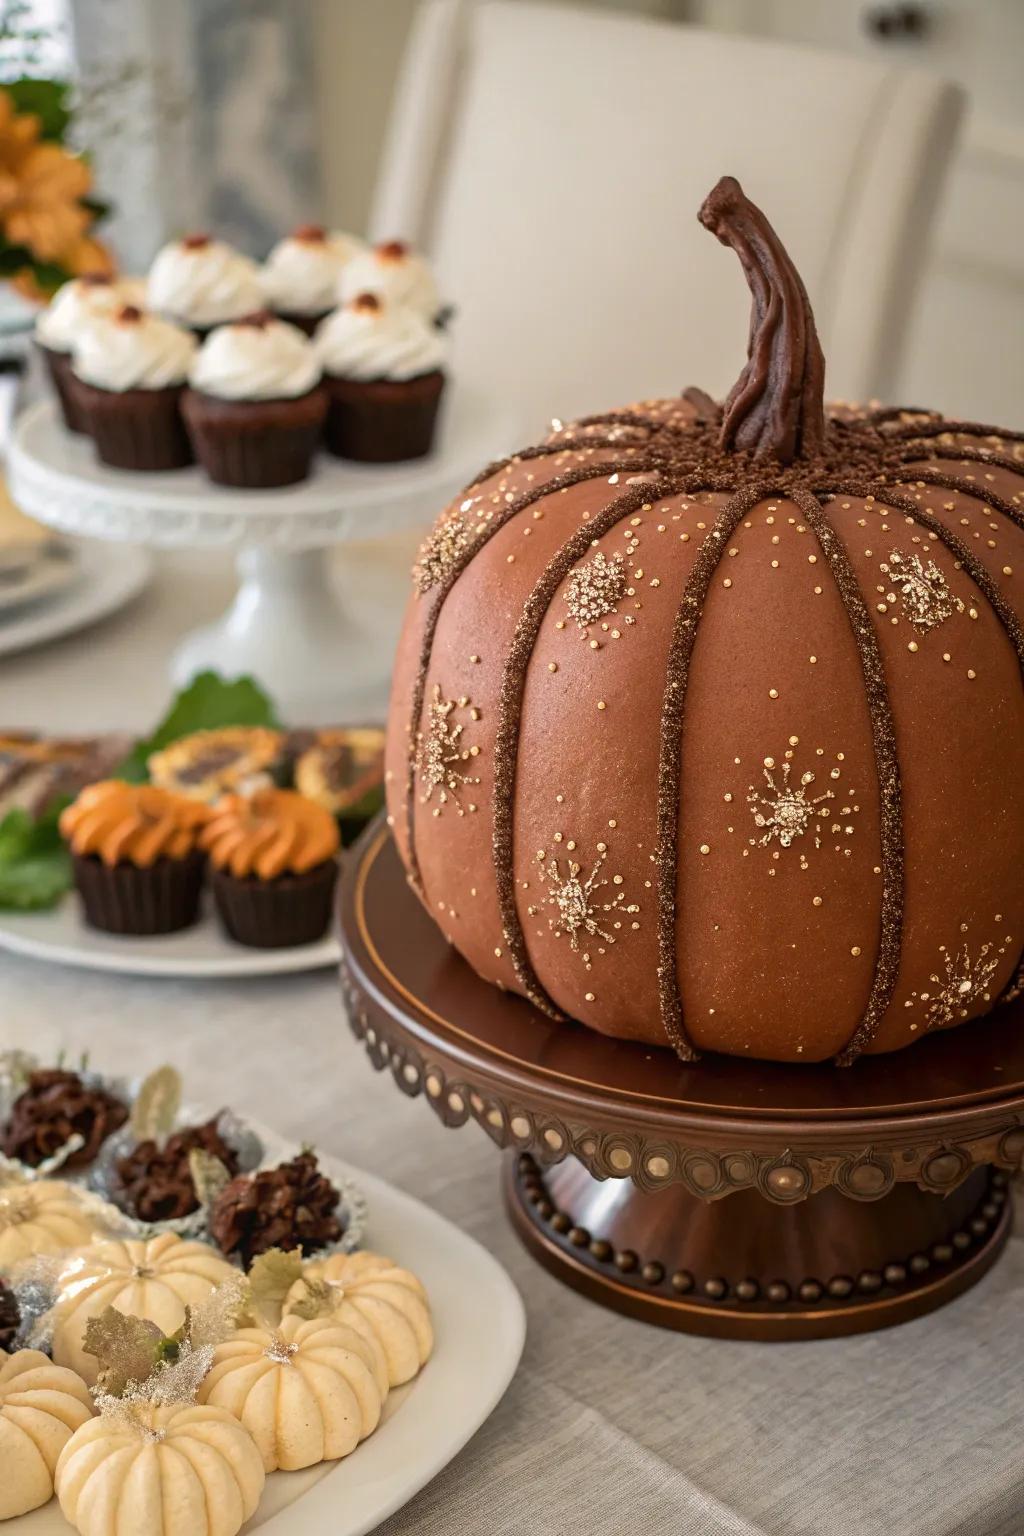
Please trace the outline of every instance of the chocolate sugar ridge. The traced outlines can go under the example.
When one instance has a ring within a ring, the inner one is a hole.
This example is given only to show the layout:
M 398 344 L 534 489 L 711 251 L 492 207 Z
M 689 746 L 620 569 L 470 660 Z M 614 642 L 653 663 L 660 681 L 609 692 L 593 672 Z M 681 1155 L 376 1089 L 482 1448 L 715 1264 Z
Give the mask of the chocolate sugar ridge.
M 510 504 L 490 522 L 464 552 L 438 590 L 425 624 L 416 679 L 412 696 L 407 747 L 406 798 L 408 824 L 408 854 L 414 888 L 422 892 L 423 884 L 415 847 L 415 782 L 416 752 L 428 673 L 437 626 L 445 600 L 468 565 L 498 531 L 514 517 L 548 495 L 592 479 L 615 473 L 654 473 L 659 466 L 635 461 L 625 464 L 606 460 L 599 463 L 578 467 L 532 488 Z M 475 480 L 465 489 L 470 490 L 483 481 Z M 511 469 L 513 458 L 506 467 Z
M 762 484 L 735 493 L 703 540 L 687 580 L 674 623 L 667 663 L 661 716 L 658 785 L 656 870 L 658 883 L 658 991 L 662 1023 L 667 1038 L 682 1061 L 699 1059 L 685 1028 L 678 976 L 677 922 L 678 846 L 683 719 L 693 648 L 706 597 L 728 540 L 741 520 L 767 494 Z M 686 496 L 699 494 L 699 490 L 722 490 L 720 482 L 685 491 Z
M 517 977 L 533 1004 L 557 1021 L 564 1017 L 540 983 L 530 962 L 516 905 L 513 840 L 513 805 L 521 710 L 527 672 L 541 624 L 558 589 L 575 563 L 582 559 L 593 544 L 624 518 L 672 494 L 677 487 L 648 483 L 623 492 L 575 532 L 548 563 L 526 600 L 506 659 L 498 702 L 498 719 L 494 748 L 494 803 L 492 849 L 503 936 Z

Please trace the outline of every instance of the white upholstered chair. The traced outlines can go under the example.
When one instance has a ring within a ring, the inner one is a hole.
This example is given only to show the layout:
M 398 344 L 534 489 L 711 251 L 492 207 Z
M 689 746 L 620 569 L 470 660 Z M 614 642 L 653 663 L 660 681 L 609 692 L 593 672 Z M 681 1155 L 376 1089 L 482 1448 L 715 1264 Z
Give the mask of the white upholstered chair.
M 372 234 L 413 239 L 432 252 L 458 315 L 454 328 L 455 366 L 462 377 L 499 392 L 520 410 L 524 431 L 536 431 L 550 414 L 568 415 L 698 383 L 719 394 L 733 382 L 745 355 L 748 294 L 738 263 L 696 223 L 698 205 L 721 173 L 734 173 L 773 221 L 803 274 L 823 338 L 830 395 L 849 398 L 891 394 L 908 310 L 961 112 L 959 90 L 917 70 L 588 9 L 506 0 L 424 0 L 401 72 L 373 210 Z

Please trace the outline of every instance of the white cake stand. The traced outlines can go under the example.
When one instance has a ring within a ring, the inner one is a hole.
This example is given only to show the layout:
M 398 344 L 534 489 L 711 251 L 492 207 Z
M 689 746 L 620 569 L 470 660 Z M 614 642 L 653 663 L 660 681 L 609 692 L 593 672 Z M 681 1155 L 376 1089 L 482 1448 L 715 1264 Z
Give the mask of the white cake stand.
M 236 549 L 240 585 L 231 606 L 219 620 L 186 636 L 171 659 L 172 679 L 178 687 L 207 667 L 231 677 L 249 673 L 268 689 L 286 718 L 310 724 L 367 720 L 381 713 L 392 656 L 343 609 L 332 587 L 326 549 L 431 522 L 444 504 L 495 455 L 515 445 L 515 423 L 474 392 L 455 388 L 447 402 L 435 453 L 421 460 L 390 466 L 357 465 L 320 454 L 310 478 L 300 485 L 272 491 L 236 491 L 214 486 L 199 468 L 151 474 L 113 470 L 97 462 L 91 440 L 65 431 L 55 401 L 44 401 L 28 409 L 18 421 L 8 457 L 8 487 L 19 507 L 42 522 L 71 534 L 161 548 Z

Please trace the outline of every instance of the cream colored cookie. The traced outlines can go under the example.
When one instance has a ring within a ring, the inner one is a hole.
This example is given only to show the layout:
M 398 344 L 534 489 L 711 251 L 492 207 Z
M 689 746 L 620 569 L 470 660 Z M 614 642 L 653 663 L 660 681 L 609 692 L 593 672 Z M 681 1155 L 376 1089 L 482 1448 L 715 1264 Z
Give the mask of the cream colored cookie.
M 90 1420 L 94 1411 L 87 1387 L 77 1374 L 54 1364 L 38 1350 L 24 1349 L 9 1356 L 0 1351 L 0 1521 L 18 1517 L 48 1502 L 54 1491 L 54 1477 L 60 1453 L 76 1431 Z
M 380 1348 L 386 1362 L 389 1386 L 399 1386 L 414 1377 L 432 1353 L 434 1337 L 429 1302 L 423 1286 L 413 1273 L 394 1264 L 390 1259 L 374 1253 L 362 1252 L 350 1255 L 335 1254 L 322 1261 L 314 1261 L 305 1267 L 304 1280 L 327 1283 L 336 1294 L 334 1318 L 366 1335 Z M 284 1304 L 287 1313 L 309 1293 L 302 1279 L 293 1286 Z
M 43 1179 L 0 1184 L 0 1274 L 9 1273 L 23 1260 L 39 1255 L 56 1255 L 89 1243 L 97 1232 L 95 1215 L 79 1190 L 64 1181 Z

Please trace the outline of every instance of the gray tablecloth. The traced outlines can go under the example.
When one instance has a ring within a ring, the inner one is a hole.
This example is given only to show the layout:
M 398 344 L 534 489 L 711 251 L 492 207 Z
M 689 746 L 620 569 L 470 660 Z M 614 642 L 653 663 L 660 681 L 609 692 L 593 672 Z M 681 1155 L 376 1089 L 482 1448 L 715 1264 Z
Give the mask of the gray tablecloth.
M 445 1132 L 422 1101 L 408 1101 L 371 1069 L 343 1019 L 336 985 L 330 974 L 248 983 L 183 984 L 94 975 L 0 956 L 0 1042 L 42 1052 L 89 1050 L 96 1065 L 143 1071 L 171 1057 L 198 1098 L 231 1103 L 294 1137 L 364 1165 L 431 1204 L 477 1237 L 509 1268 L 526 1301 L 530 1328 L 521 1371 L 494 1416 L 450 1467 L 381 1530 L 429 1536 L 632 1536 L 633 1532 L 673 1536 L 1018 1536 L 1024 1529 L 1024 1460 L 1020 1448 L 1024 1397 L 1024 1245 L 1018 1238 L 982 1284 L 940 1313 L 888 1332 L 843 1342 L 769 1346 L 716 1342 L 671 1335 L 608 1314 L 563 1288 L 529 1259 L 509 1230 L 498 1199 L 498 1156 L 477 1128 Z M 75 728 L 93 723 L 145 725 L 164 702 L 163 658 L 170 636 L 213 611 L 224 592 L 224 577 L 207 570 L 184 577 L 179 564 L 136 609 L 87 636 L 0 665 L 0 723 Z

